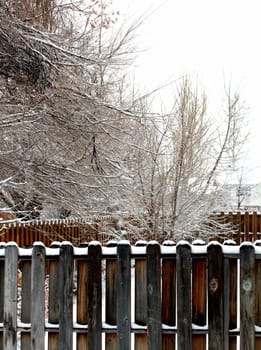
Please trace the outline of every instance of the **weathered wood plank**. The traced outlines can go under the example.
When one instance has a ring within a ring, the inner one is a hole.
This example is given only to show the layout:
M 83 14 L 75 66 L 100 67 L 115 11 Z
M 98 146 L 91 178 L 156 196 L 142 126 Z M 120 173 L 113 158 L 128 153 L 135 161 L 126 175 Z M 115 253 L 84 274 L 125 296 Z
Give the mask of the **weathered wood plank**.
M 255 293 L 254 295 L 255 287 L 255 254 L 254 247 L 251 243 L 241 244 L 240 251 L 240 350 L 254 350 L 255 344 Z
M 117 325 L 117 258 L 106 259 L 106 266 L 105 289 L 106 305 L 105 316 L 105 320 L 107 324 L 115 326 Z M 116 333 L 106 333 L 105 340 L 106 346 L 106 350 L 116 350 L 117 340 Z M 108 242 L 107 247 L 114 249 L 117 245 L 117 241 Z
M 261 262 L 260 260 L 256 260 L 255 263 L 255 325 L 259 327 L 261 327 Z M 255 349 L 261 349 L 261 337 L 256 337 L 255 342 Z M 257 244 L 260 245 L 260 242 Z
M 90 242 L 88 249 L 88 349 L 95 350 L 101 350 L 101 336 L 102 324 L 101 315 L 102 311 L 101 306 L 102 299 L 101 292 L 102 287 L 101 282 L 101 245 L 96 242 Z
M 73 309 L 73 246 L 67 242 L 61 243 L 60 252 L 59 277 L 59 316 L 59 333 L 58 350 L 70 350 L 73 348 L 72 339 L 73 315 L 72 313 Z
M 199 334 L 195 335 L 195 333 L 192 337 L 192 350 L 206 350 L 206 336 L 204 335 Z
M 224 349 L 224 316 L 223 281 L 224 272 L 222 248 L 220 244 L 213 243 L 208 246 L 207 252 L 208 250 L 208 310 L 209 332 L 209 350 L 217 350 Z
M 206 320 L 206 316 L 207 285 L 206 280 L 207 282 L 207 266 L 205 258 L 193 258 L 192 263 L 192 323 L 198 326 L 205 326 L 207 321 Z M 205 335 L 192 335 L 192 349 L 196 349 L 200 350 L 206 348 L 206 339 Z
M 147 324 L 147 262 L 146 258 L 140 258 L 135 260 L 135 323 L 139 325 L 146 326 Z M 148 349 L 148 343 L 147 334 L 135 334 L 135 350 Z M 135 245 L 139 247 L 147 245 L 147 241 L 140 241 Z
M 31 260 L 25 260 L 21 262 L 22 283 L 21 298 L 21 321 L 24 323 L 30 323 L 31 321 L 31 264 L 32 266 Z M 21 335 L 21 348 L 22 350 L 26 350 L 30 349 L 31 343 L 31 336 L 30 332 L 22 332 Z
M 172 257 L 164 258 L 162 260 L 162 321 L 165 325 L 172 326 L 172 327 L 176 325 L 176 257 Z M 162 349 L 165 350 L 171 349 L 174 350 L 175 348 L 175 334 L 162 334 Z M 174 242 L 166 241 L 162 245 L 174 246 Z
M 206 274 L 207 270 L 206 258 L 193 258 L 192 273 L 192 304 L 193 302 L 192 309 L 192 320 L 193 324 L 200 326 L 206 326 L 206 297 L 207 293 L 206 282 L 207 278 Z
M 233 349 L 236 344 L 236 336 L 229 336 L 229 330 L 237 328 L 237 307 L 238 309 L 237 294 L 237 259 L 229 258 L 225 258 L 223 262 L 224 264 L 224 344 L 224 350 Z M 224 243 L 226 245 L 235 245 L 235 242 L 230 240 Z
M 147 246 L 147 307 L 148 317 L 147 322 L 148 326 L 148 349 L 153 350 L 162 350 L 162 339 L 161 320 L 162 316 L 161 293 L 161 266 L 160 245 L 155 241 L 150 241 Z
M 131 348 L 131 288 L 131 279 L 130 256 L 130 245 L 128 241 L 120 241 L 117 248 L 117 349 L 124 350 L 130 350 Z
M 0 260 L 0 322 L 2 323 L 4 319 L 4 272 L 5 266 L 4 260 Z M 0 331 L 0 350 L 3 350 L 3 333 L 4 332 Z M 1 245 L 0 249 L 4 249 Z
M 33 247 L 32 258 L 32 271 L 31 294 L 32 305 L 31 308 L 31 350 L 44 350 L 45 328 L 45 249 L 44 245 L 40 243 L 36 243 Z
M 5 269 L 4 292 L 4 345 L 4 349 L 12 350 L 16 350 L 17 344 L 17 281 L 17 276 L 18 250 L 17 246 L 14 242 L 10 242 L 5 249 Z
M 48 322 L 52 324 L 59 324 L 59 261 L 58 256 L 57 258 L 49 260 L 49 287 L 48 304 L 49 308 L 48 309 Z M 48 350 L 58 350 L 58 340 L 59 332 L 48 332 Z M 50 246 L 54 249 L 60 247 L 60 244 L 55 243 Z
M 115 333 L 106 333 L 105 344 L 105 349 L 108 350 L 115 350 L 117 349 L 116 344 L 117 340 L 116 340 L 117 338 Z
M 249 241 L 250 238 L 249 233 L 250 223 L 249 212 L 245 212 L 244 215 L 244 241 Z
M 191 246 L 187 243 L 182 243 L 177 245 L 177 287 L 177 316 L 178 334 L 177 332 L 178 340 L 178 349 L 189 350 L 192 346 L 192 306 L 191 299 L 192 295 L 191 276 L 192 271 L 191 252 Z
M 86 257 L 77 261 L 77 323 L 83 325 L 88 325 L 88 303 L 89 305 L 88 298 L 88 259 L 86 253 Z M 87 332 L 85 333 L 77 333 L 77 350 L 88 350 L 88 341 Z M 88 243 L 84 244 L 81 244 L 80 247 L 87 247 Z

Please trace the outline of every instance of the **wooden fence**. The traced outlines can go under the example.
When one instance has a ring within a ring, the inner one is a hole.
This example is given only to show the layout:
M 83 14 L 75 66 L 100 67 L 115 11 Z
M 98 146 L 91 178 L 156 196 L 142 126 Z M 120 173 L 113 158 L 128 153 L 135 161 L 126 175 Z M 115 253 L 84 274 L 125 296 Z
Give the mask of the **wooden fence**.
M 87 246 L 73 247 L 70 243 L 66 242 L 47 248 L 41 243 L 35 243 L 33 248 L 20 248 L 13 242 L 0 245 L 0 349 L 13 350 L 18 349 L 57 350 L 162 350 L 206 350 L 235 350 L 240 342 L 240 350 L 252 350 L 261 349 L 261 246 L 258 241 L 254 244 L 246 242 L 237 247 L 230 240 L 223 245 L 214 241 L 206 245 L 201 241 L 195 241 L 192 245 L 183 240 L 176 246 L 170 240 L 161 245 L 154 241 L 148 243 L 141 241 L 132 247 L 127 240 L 102 246 L 97 242 L 92 242 Z
M 48 221 L 16 222 L 7 222 L 4 224 L 0 222 L 0 242 L 4 242 L 15 241 L 20 247 L 32 246 L 35 241 L 42 241 L 47 247 L 54 241 L 69 241 L 76 246 L 84 242 L 88 242 L 92 240 L 97 240 L 104 244 L 113 237 L 106 232 L 106 227 L 102 232 L 101 228 L 104 224 L 113 226 L 113 218 L 110 216 L 104 216 L 95 218 L 81 219 L 53 220 Z M 216 220 L 220 225 L 211 229 L 216 233 L 212 235 L 209 233 L 209 239 L 219 240 L 221 242 L 228 238 L 232 239 L 238 244 L 244 241 L 249 241 L 253 242 L 261 238 L 261 213 L 253 212 L 239 212 L 235 213 L 229 212 L 227 213 L 215 213 L 212 219 Z M 155 239 L 161 243 L 167 238 L 162 235 L 143 237 L 146 239 Z M 129 233 L 127 238 L 134 244 L 140 237 L 131 236 Z M 225 224 L 223 231 L 222 224 Z M 128 217 L 124 218 L 127 222 Z
M 261 212 L 249 212 L 227 212 L 215 213 L 213 216 L 215 220 L 222 225 L 222 224 L 226 225 L 224 229 L 225 233 L 222 233 L 222 228 L 218 230 L 218 234 L 215 238 L 221 241 L 228 238 L 232 239 L 238 244 L 239 244 L 245 241 L 249 241 L 253 242 L 257 240 L 261 239 Z
M 0 221 L 0 242 L 4 242 L 15 241 L 19 246 L 24 247 L 32 246 L 35 241 L 40 241 L 44 243 L 44 245 L 49 246 L 54 242 L 70 241 L 74 245 L 78 245 L 81 243 L 86 241 L 97 240 L 104 242 L 108 241 L 111 237 L 100 232 L 98 226 L 98 221 L 94 220 L 89 222 L 90 221 L 79 219 L 64 219 L 66 220 L 58 219 L 60 220 L 55 220 L 23 222 L 7 222 L 3 224 Z

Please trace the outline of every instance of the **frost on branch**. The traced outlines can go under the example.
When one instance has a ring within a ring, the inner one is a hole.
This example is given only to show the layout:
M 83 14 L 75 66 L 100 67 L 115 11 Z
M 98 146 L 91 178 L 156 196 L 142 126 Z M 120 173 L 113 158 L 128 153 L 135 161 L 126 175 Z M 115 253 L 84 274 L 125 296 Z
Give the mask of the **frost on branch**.
M 51 86 L 57 74 L 57 69 L 55 65 L 57 61 L 57 53 L 55 49 L 50 47 L 46 42 L 47 39 L 43 33 L 33 28 L 28 26 L 11 13 L 9 10 L 0 5 L 0 75 L 5 78 L 14 80 L 17 83 L 32 85 L 41 89 Z

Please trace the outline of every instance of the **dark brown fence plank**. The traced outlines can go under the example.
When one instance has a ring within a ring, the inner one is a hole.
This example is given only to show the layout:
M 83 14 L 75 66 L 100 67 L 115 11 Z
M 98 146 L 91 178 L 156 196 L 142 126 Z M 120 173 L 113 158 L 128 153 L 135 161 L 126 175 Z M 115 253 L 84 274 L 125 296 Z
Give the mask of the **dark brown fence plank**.
M 22 283 L 21 298 L 21 321 L 24 323 L 30 323 L 31 321 L 31 260 L 25 260 L 21 262 Z M 24 350 L 30 349 L 31 343 L 31 336 L 30 332 L 22 332 L 21 335 L 21 349 Z
M 48 314 L 48 321 L 50 324 L 59 325 L 59 262 L 58 257 L 49 260 L 49 284 L 48 307 L 49 305 Z M 48 350 L 54 350 L 58 349 L 58 340 L 59 332 L 48 332 Z M 51 245 L 52 250 L 60 247 L 60 244 L 55 243 Z
M 87 253 L 86 257 L 77 261 L 77 324 L 88 326 L 88 303 L 89 305 L 88 296 L 88 264 Z M 77 350 L 86 350 L 88 347 L 88 343 L 87 330 L 86 332 L 77 334 Z M 81 248 L 87 248 L 88 244 L 81 244 Z
M 10 242 L 6 247 L 5 252 L 5 269 L 4 292 L 4 345 L 4 349 L 12 350 L 16 350 L 17 344 L 17 319 L 16 321 L 17 313 L 17 272 L 18 254 L 18 250 L 17 246 L 14 242 Z
M 259 327 L 261 327 L 261 260 L 256 260 L 255 263 L 255 325 Z M 255 340 L 255 348 L 256 350 L 261 349 L 261 337 L 256 337 Z M 255 243 L 257 244 L 255 245 L 260 246 L 261 242 L 260 241 Z
M 142 326 L 147 326 L 147 262 L 146 258 L 140 258 L 135 260 L 135 323 Z M 148 349 L 148 343 L 147 334 L 135 334 L 135 350 L 143 349 L 144 350 Z M 139 241 L 135 246 L 147 246 L 147 241 Z
M 105 319 L 106 323 L 112 326 L 116 327 L 117 323 L 117 258 L 106 259 L 106 275 L 105 288 L 106 306 Z M 116 350 L 116 333 L 107 333 L 105 342 L 106 344 L 106 350 Z M 117 246 L 117 242 L 108 242 L 107 247 L 113 249 Z
M 258 225 L 257 220 L 257 214 L 258 213 L 254 212 L 252 214 L 252 229 L 253 237 L 253 241 L 257 240 L 257 229 L 258 231 L 257 225 L 258 227 L 257 223 Z
M 245 212 L 244 215 L 244 241 L 249 241 L 250 237 L 249 233 L 250 229 L 250 223 L 249 212 Z
M 32 255 L 32 272 L 31 295 L 32 304 L 31 311 L 31 350 L 44 350 L 45 342 L 45 278 L 45 248 L 43 244 L 39 243 L 34 245 Z
M 199 326 L 205 326 L 207 321 L 206 309 L 207 289 L 207 267 L 206 258 L 193 258 L 192 263 L 192 324 Z M 206 336 L 203 334 L 193 334 L 192 337 L 192 350 L 206 350 Z M 193 246 L 197 245 L 201 246 L 207 244 L 201 240 L 197 240 L 193 242 Z
M 91 242 L 88 247 L 88 349 L 95 350 L 101 350 L 101 337 L 102 323 L 101 316 L 102 312 L 101 305 L 102 301 L 101 290 L 102 289 L 101 282 L 101 246 L 99 242 Z
M 191 349 L 192 345 L 192 309 L 191 298 L 192 294 L 191 277 L 192 262 L 191 261 L 191 247 L 187 242 L 183 242 L 177 245 L 177 287 L 177 314 L 178 334 L 177 332 L 178 340 L 178 349 L 182 349 L 187 350 Z
M 206 318 L 206 305 L 207 289 L 206 285 L 207 275 L 206 276 L 207 269 L 206 258 L 193 258 L 192 271 L 192 323 L 198 326 L 205 326 L 207 321 Z M 192 335 L 192 348 L 200 350 L 205 349 L 206 345 L 206 337 L 203 335 Z
M 151 350 L 161 350 L 162 348 L 161 317 L 162 319 L 161 298 L 161 276 L 160 255 L 161 253 L 160 249 L 160 245 L 156 241 L 152 241 L 148 243 L 147 250 L 147 309 L 148 317 L 147 321 L 148 327 L 148 348 Z
M 131 346 L 131 281 L 130 254 L 130 245 L 128 241 L 120 241 L 117 248 L 117 349 L 126 350 L 130 350 Z
M 222 249 L 221 245 L 215 243 L 211 243 L 208 247 L 207 252 L 208 250 L 208 311 L 209 333 L 209 350 L 217 350 L 224 349 L 224 317 L 223 283 L 223 258 Z
M 255 255 L 254 246 L 250 243 L 246 243 L 241 245 L 240 250 L 240 350 L 254 350 L 255 342 L 255 301 L 255 296 L 254 292 L 255 288 Z
M 173 257 L 162 258 L 162 321 L 165 325 L 173 327 L 176 326 L 176 257 L 173 253 Z M 163 334 L 162 339 L 162 349 L 165 350 L 171 349 L 174 350 L 175 348 L 175 334 Z M 174 242 L 166 241 L 162 244 L 165 246 L 175 246 Z
M 229 330 L 237 329 L 237 312 L 238 304 L 237 295 L 238 297 L 237 291 L 237 275 L 238 277 L 237 268 L 237 259 L 233 258 L 225 258 L 224 261 L 224 332 L 225 346 L 224 350 L 228 349 L 231 350 L 236 350 L 237 339 L 236 336 L 229 336 Z M 230 240 L 224 243 L 226 245 L 236 245 L 233 241 Z
M 73 246 L 67 242 L 61 243 L 60 252 L 59 277 L 59 322 L 60 320 L 59 329 L 59 345 L 58 350 L 72 350 L 72 335 L 73 317 L 72 313 L 73 309 Z

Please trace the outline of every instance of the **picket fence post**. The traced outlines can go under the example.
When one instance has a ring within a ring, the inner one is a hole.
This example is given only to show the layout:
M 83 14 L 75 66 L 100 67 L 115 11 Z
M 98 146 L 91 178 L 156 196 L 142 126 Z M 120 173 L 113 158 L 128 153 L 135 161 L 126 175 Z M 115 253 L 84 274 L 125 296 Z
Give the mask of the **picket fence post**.
M 178 349 L 182 349 L 187 350 L 191 349 L 192 345 L 192 306 L 191 297 L 192 293 L 191 280 L 191 270 L 192 266 L 191 255 L 191 247 L 187 242 L 181 241 L 177 246 L 177 287 L 177 309 L 178 339 Z
M 17 272 L 18 252 L 18 248 L 15 242 L 11 242 L 6 245 L 5 251 L 5 267 L 4 271 L 5 275 L 4 284 L 4 321 L 3 319 L 4 327 L 4 336 L 3 343 L 4 349 L 12 350 L 16 350 L 17 346 Z
M 131 263 L 130 254 L 130 245 L 129 241 L 123 241 L 118 242 L 117 251 L 117 350 L 130 350 L 131 348 L 131 288 L 131 270 L 130 261 Z
M 155 241 L 150 241 L 147 246 L 147 309 L 148 345 L 149 350 L 162 350 L 162 339 L 161 320 L 162 316 L 161 301 L 161 272 L 160 257 L 161 251 L 159 243 Z
M 255 348 L 255 292 L 254 294 L 255 286 L 255 254 L 254 247 L 251 243 L 247 242 L 242 244 L 240 248 L 240 323 L 240 350 L 254 350 Z
M 95 350 L 101 350 L 102 326 L 102 306 L 101 308 L 102 300 L 102 295 L 101 272 L 101 246 L 99 242 L 91 242 L 88 247 L 88 349 Z
M 72 331 L 73 325 L 73 261 L 73 246 L 68 242 L 62 242 L 60 249 L 59 274 L 59 333 L 58 350 L 71 350 L 73 347 Z
M 44 350 L 45 346 L 45 249 L 44 245 L 40 242 L 36 242 L 33 247 L 32 256 L 32 270 L 31 277 L 32 275 L 31 290 L 31 350 Z
M 217 350 L 224 349 L 224 297 L 223 278 L 224 272 L 223 259 L 222 246 L 218 243 L 214 242 L 209 245 L 207 250 L 208 258 L 208 320 L 209 328 L 208 333 L 209 337 L 209 350 Z

